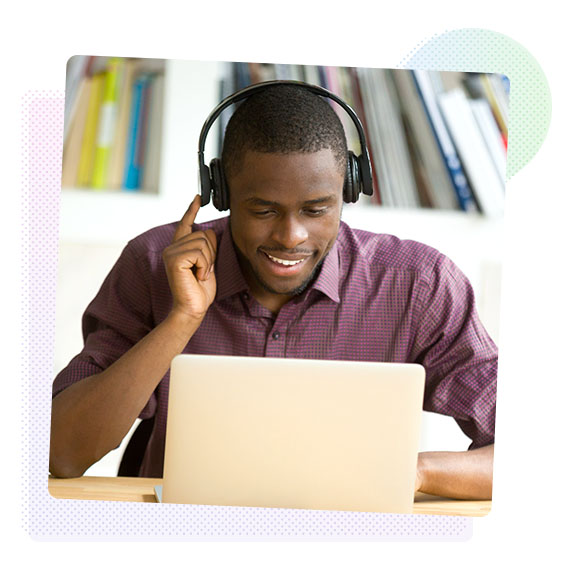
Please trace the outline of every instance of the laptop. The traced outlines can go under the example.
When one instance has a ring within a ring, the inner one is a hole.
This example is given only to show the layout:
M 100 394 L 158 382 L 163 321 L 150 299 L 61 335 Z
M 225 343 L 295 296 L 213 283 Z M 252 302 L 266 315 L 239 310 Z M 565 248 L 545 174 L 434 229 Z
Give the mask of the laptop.
M 217 356 L 179 355 L 172 361 L 170 382 L 163 484 L 157 493 L 163 503 L 353 511 L 411 513 L 413 506 L 425 373 L 423 366 L 411 364 Z

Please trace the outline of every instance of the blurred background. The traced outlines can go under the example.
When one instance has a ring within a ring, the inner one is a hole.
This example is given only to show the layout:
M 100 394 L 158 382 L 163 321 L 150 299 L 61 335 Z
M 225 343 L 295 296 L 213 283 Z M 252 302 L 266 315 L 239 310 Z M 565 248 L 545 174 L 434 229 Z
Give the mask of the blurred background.
M 492 74 L 352 68 L 259 63 L 202 62 L 90 56 L 73 56 L 67 65 L 62 182 L 54 376 L 82 349 L 81 316 L 129 239 L 153 227 L 180 219 L 197 190 L 197 145 L 202 124 L 214 106 L 225 96 L 252 83 L 274 79 L 296 79 L 323 86 L 338 95 L 357 111 L 365 130 L 374 173 L 374 197 L 361 197 L 358 203 L 344 206 L 343 218 L 350 226 L 425 242 L 449 256 L 469 278 L 475 290 L 479 314 L 494 341 L 498 343 L 501 274 L 505 169 L 506 165 L 509 85 L 505 77 Z M 463 450 L 470 444 L 451 418 L 424 412 L 421 450 Z M 128 435 L 120 447 L 91 467 L 85 475 L 115 476 Z M 232 109 L 228 109 L 212 128 L 206 145 L 205 162 L 219 155 L 222 135 Z M 345 113 L 332 103 L 343 121 L 350 149 L 360 152 L 356 131 Z M 227 215 L 208 205 L 199 211 L 198 222 Z

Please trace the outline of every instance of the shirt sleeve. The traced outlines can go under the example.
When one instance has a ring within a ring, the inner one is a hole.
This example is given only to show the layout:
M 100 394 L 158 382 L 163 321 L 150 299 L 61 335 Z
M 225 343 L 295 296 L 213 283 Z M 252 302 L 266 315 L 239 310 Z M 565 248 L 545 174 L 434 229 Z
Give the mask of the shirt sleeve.
M 153 329 L 148 279 L 149 271 L 144 256 L 138 256 L 130 242 L 126 247 L 103 283 L 95 298 L 88 306 L 82 318 L 82 328 L 84 347 L 58 375 L 54 381 L 52 391 L 52 398 L 77 381 L 101 372 L 112 364 L 148 333 Z M 154 393 L 139 416 L 144 419 L 154 416 L 156 400 Z
M 474 292 L 468 280 L 458 268 L 446 257 L 439 255 L 420 296 L 418 309 L 419 325 L 414 345 L 414 360 L 426 368 L 426 383 L 423 409 L 453 417 L 466 435 L 472 439 L 470 450 L 494 443 L 498 349 L 480 321 L 477 312 Z

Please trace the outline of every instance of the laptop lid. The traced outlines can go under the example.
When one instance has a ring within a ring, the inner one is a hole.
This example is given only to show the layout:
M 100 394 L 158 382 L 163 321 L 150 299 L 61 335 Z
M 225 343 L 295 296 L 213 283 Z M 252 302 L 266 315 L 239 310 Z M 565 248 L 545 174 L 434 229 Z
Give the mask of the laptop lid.
M 163 485 L 163 502 L 214 505 L 412 513 L 420 432 L 425 371 L 421 365 L 218 356 L 180 355 L 173 360 L 171 370 Z

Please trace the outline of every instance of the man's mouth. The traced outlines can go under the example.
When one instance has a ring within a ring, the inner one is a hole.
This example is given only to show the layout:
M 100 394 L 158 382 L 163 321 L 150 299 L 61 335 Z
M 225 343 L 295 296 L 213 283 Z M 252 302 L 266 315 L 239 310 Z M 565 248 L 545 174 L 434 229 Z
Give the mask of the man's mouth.
M 268 253 L 263 251 L 266 256 L 271 260 L 276 263 L 288 267 L 297 265 L 304 261 L 307 257 L 303 257 L 298 259 L 283 259 L 273 256 Z

